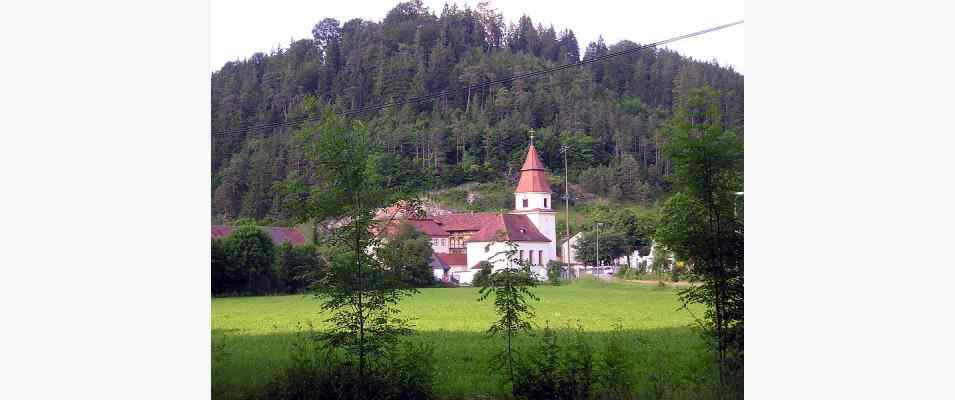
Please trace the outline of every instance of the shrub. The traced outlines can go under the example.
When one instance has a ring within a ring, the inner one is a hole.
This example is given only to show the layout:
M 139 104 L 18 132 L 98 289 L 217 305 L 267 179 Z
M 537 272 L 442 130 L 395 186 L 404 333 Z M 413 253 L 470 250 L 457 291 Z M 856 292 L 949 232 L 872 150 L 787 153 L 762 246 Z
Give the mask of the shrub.
M 405 222 L 401 222 L 398 226 L 397 231 L 381 244 L 376 251 L 376 255 L 388 270 L 399 274 L 401 282 L 413 287 L 421 287 L 434 286 L 436 282 L 430 265 L 432 257 L 432 248 L 428 237 Z
M 561 383 L 559 390 L 559 397 L 565 399 L 585 399 L 589 398 L 592 390 L 594 369 L 592 349 L 584 334 L 583 328 L 578 321 L 578 326 L 574 333 L 574 339 L 566 349 L 563 356 L 564 378 Z
M 489 284 L 490 277 L 492 273 L 492 264 L 486 261 L 481 261 L 479 264 L 480 269 L 475 275 L 472 282 L 472 286 L 483 287 Z
M 562 264 L 556 261 L 552 260 L 547 262 L 547 270 L 548 280 L 551 284 L 556 286 L 560 284 L 562 269 Z
M 591 348 L 585 339 L 582 328 L 578 326 L 574 340 L 565 348 L 558 347 L 556 332 L 546 326 L 543 332 L 541 342 L 533 352 L 529 353 L 526 359 L 519 363 L 514 392 L 518 398 L 533 399 L 586 399 L 591 397 L 593 374 L 593 360 Z
M 282 291 L 288 293 L 299 293 L 307 290 L 320 279 L 324 265 L 314 246 L 310 245 L 295 247 L 286 242 L 277 248 L 276 267 Z
M 309 335 L 300 337 L 293 345 L 289 367 L 270 381 L 256 397 L 268 399 L 339 399 L 356 400 L 360 399 L 381 400 L 429 399 L 434 398 L 433 383 L 434 367 L 433 350 L 425 345 L 404 344 L 391 347 L 370 361 L 368 375 L 361 380 L 356 360 L 345 353 L 326 346 Z
M 684 261 L 677 261 L 673 266 L 671 270 L 671 278 L 673 282 L 678 282 L 681 277 L 687 272 L 687 269 Z
M 636 271 L 638 274 L 642 274 L 646 273 L 648 269 L 647 262 L 646 260 L 642 260 L 639 264 Z
M 618 265 L 615 275 L 617 278 L 624 279 L 631 279 L 634 275 L 634 271 L 630 266 L 625 264 L 620 264 L 622 265 Z
M 218 294 L 225 293 L 237 286 L 233 280 L 235 279 L 230 270 L 231 260 L 229 259 L 231 250 L 229 248 L 226 241 L 218 239 L 213 239 L 211 243 L 211 290 L 213 294 Z
M 542 399 L 630 399 L 634 397 L 635 378 L 630 344 L 625 342 L 622 327 L 618 326 L 611 334 L 598 362 L 595 364 L 593 351 L 587 340 L 582 327 L 578 324 L 573 340 L 565 347 L 558 346 L 558 336 L 549 326 L 545 326 L 540 343 L 517 364 L 517 372 L 514 383 L 514 397 L 531 400 Z
M 549 326 L 545 326 L 540 344 L 534 353 L 525 361 L 517 363 L 517 372 L 514 384 L 514 394 L 520 398 L 535 399 L 556 399 L 559 391 L 560 381 L 563 375 L 560 359 L 560 354 L 555 333 Z
M 598 391 L 601 399 L 633 399 L 634 372 L 630 353 L 622 335 L 622 328 L 619 324 L 611 334 L 603 352 L 603 357 L 599 365 L 597 376 Z
M 211 284 L 212 294 L 261 294 L 273 292 L 281 286 L 274 265 L 274 259 L 275 249 L 270 237 L 262 231 L 250 220 L 240 220 L 240 225 L 231 235 L 223 239 L 212 240 L 211 268 L 212 280 Z

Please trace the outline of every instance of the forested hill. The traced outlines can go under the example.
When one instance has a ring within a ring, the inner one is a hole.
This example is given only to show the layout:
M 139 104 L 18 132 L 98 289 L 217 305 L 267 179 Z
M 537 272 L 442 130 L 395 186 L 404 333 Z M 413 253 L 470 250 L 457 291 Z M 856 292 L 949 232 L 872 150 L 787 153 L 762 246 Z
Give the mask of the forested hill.
M 442 10 L 430 10 L 414 1 L 398 4 L 380 21 L 354 19 L 343 23 L 317 15 L 312 38 L 299 40 L 269 54 L 256 53 L 244 61 L 227 63 L 211 75 L 212 125 L 212 134 L 212 213 L 215 220 L 249 217 L 273 222 L 283 220 L 272 186 L 296 167 L 289 146 L 292 131 L 284 128 L 243 131 L 243 127 L 292 121 L 328 104 L 340 111 L 481 83 L 635 47 L 638 42 L 622 41 L 608 46 L 601 39 L 582 48 L 569 28 L 559 32 L 524 15 L 516 24 L 505 24 L 503 16 L 483 3 L 474 9 L 446 5 Z M 525 153 L 530 128 L 537 130 L 535 142 L 545 163 L 558 175 L 564 172 L 559 146 L 568 143 L 572 150 L 569 160 L 571 179 L 617 199 L 642 202 L 654 200 L 667 190 L 665 178 L 670 166 L 659 150 L 665 139 L 662 129 L 674 106 L 689 89 L 709 84 L 720 97 L 724 128 L 743 133 L 743 75 L 713 63 L 693 60 L 668 50 L 647 50 L 528 79 L 356 116 L 365 121 L 381 147 L 381 165 L 435 177 L 438 184 L 448 186 L 465 182 L 513 179 Z M 648 41 L 661 38 L 633 38 Z

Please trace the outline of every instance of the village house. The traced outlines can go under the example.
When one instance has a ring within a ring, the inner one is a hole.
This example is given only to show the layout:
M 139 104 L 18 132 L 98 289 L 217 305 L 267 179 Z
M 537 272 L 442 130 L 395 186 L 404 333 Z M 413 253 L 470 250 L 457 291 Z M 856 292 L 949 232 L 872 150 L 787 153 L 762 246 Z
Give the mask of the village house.
M 435 278 L 447 282 L 470 285 L 482 261 L 489 261 L 495 270 L 506 267 L 507 242 L 514 243 L 517 252 L 514 258 L 524 261 L 531 265 L 532 272 L 540 279 L 546 278 L 546 266 L 549 261 L 557 260 L 556 243 L 556 212 L 551 209 L 551 190 L 547 177 L 547 170 L 540 159 L 532 140 L 520 173 L 520 177 L 515 193 L 515 208 L 507 212 L 455 213 L 422 217 L 406 216 L 402 219 L 430 238 L 434 256 L 431 264 Z

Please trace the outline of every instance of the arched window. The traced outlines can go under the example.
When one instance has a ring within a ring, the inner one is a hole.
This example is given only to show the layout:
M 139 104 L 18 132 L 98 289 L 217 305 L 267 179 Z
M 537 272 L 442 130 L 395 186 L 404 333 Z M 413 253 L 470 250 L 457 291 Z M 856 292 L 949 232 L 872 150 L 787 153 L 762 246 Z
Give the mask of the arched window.
M 528 198 L 527 200 L 526 198 L 522 200 L 522 206 L 523 208 L 527 208 L 528 206 Z
M 543 254 L 542 250 L 538 250 L 538 264 L 540 265 L 544 265 Z
M 544 204 L 544 208 L 547 209 L 548 207 L 548 199 L 545 197 L 543 200 Z

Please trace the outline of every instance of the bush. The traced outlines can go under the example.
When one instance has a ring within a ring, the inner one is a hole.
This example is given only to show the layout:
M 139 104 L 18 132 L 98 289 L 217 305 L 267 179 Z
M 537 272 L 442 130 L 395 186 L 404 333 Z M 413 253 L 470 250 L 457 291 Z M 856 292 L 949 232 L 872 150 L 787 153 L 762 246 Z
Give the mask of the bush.
M 231 250 L 225 240 L 213 239 L 211 243 L 211 290 L 213 294 L 219 294 L 224 293 L 238 286 L 234 280 L 236 279 L 231 270 L 231 262 L 230 258 Z
M 246 275 L 244 292 L 255 294 L 271 293 L 276 285 L 276 275 L 274 267 L 275 249 L 270 237 L 257 226 L 250 224 L 244 224 L 238 228 L 226 239 L 231 249 L 231 260 L 238 271 Z
M 405 344 L 394 346 L 372 359 L 364 379 L 359 376 L 357 361 L 336 350 L 324 346 L 310 336 L 303 336 L 293 344 L 290 366 L 271 380 L 255 398 L 274 399 L 347 399 L 394 400 L 429 399 L 434 398 L 433 383 L 433 349 L 424 345 Z
M 560 284 L 562 269 L 562 264 L 556 261 L 552 260 L 547 262 L 547 271 L 548 279 L 549 283 L 556 286 Z
M 240 222 L 240 226 L 227 238 L 212 241 L 211 271 L 212 275 L 212 294 L 260 294 L 273 293 L 281 288 L 281 283 L 275 268 L 275 248 L 270 237 L 250 221 L 246 220 Z
M 593 351 L 587 340 L 582 328 L 578 325 L 572 341 L 565 347 L 559 347 L 556 332 L 545 325 L 540 344 L 519 363 L 514 385 L 514 395 L 518 398 L 533 400 L 540 399 L 627 399 L 633 398 L 634 380 L 634 371 L 628 346 L 622 334 L 622 328 L 618 326 L 611 335 L 599 362 L 595 365 Z
M 280 284 L 279 289 L 285 293 L 300 293 L 306 291 L 316 282 L 320 279 L 323 272 L 324 265 L 314 246 L 310 245 L 296 247 L 286 242 L 277 248 L 276 268 Z
M 542 341 L 534 353 L 526 361 L 517 363 L 517 376 L 514 383 L 514 394 L 520 398 L 535 399 L 557 399 L 561 381 L 565 375 L 560 360 L 560 350 L 556 343 L 557 339 L 553 330 L 545 326 L 542 337 Z
M 671 270 L 671 278 L 673 282 L 678 282 L 681 277 L 687 272 L 687 269 L 684 261 L 677 261 L 673 266 Z
M 597 376 L 597 390 L 601 399 L 633 399 L 634 378 L 631 354 L 627 349 L 622 332 L 622 327 L 618 325 L 611 334 L 603 353 L 603 357 L 599 365 Z
M 493 265 L 486 261 L 482 261 L 478 264 L 480 269 L 475 275 L 472 281 L 472 285 L 478 287 L 483 287 L 488 285 L 492 273 Z
M 405 221 L 398 225 L 397 231 L 385 241 L 376 251 L 376 255 L 388 270 L 397 272 L 402 282 L 412 287 L 423 287 L 434 286 L 436 282 L 430 265 L 433 253 L 429 237 L 415 229 Z

